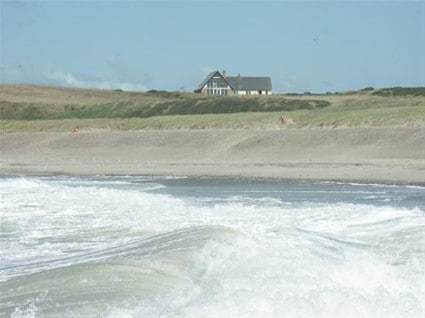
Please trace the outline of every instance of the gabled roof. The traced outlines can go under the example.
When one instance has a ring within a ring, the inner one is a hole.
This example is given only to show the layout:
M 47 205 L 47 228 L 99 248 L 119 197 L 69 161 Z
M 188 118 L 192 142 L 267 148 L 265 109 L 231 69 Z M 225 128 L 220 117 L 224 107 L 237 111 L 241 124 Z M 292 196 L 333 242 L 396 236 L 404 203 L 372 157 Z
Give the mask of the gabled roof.
M 258 90 L 271 91 L 272 89 L 271 78 L 269 77 L 253 77 L 237 76 L 235 77 L 228 77 L 226 78 L 231 85 L 235 90 Z
M 228 81 L 226 77 L 225 77 L 218 71 L 214 71 L 210 73 L 207 76 L 201 84 L 199 85 L 197 90 L 201 90 L 211 79 L 212 78 L 217 75 L 224 79 L 230 86 L 232 86 L 230 82 Z
M 218 71 L 214 71 L 209 73 L 205 79 L 201 83 L 198 88 L 195 92 L 200 91 L 213 77 L 218 76 L 222 78 L 230 85 L 233 90 L 255 90 L 272 91 L 271 77 L 254 77 L 236 76 L 230 77 L 232 76 L 225 77 Z

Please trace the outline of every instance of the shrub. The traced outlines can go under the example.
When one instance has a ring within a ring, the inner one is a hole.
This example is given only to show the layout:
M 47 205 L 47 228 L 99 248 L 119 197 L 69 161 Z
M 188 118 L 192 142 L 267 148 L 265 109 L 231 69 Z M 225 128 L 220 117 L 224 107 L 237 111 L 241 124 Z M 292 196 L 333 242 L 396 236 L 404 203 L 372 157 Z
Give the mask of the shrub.
M 168 115 L 211 114 L 222 114 L 252 112 L 267 112 L 290 111 L 303 109 L 308 110 L 316 108 L 322 108 L 330 105 L 329 101 L 298 99 L 274 98 L 268 99 L 251 97 L 247 98 L 233 97 L 230 96 L 226 97 L 216 97 L 182 98 L 171 100 L 151 101 L 147 102 L 127 101 L 113 102 L 101 104 L 89 105 L 60 105 L 28 103 L 16 103 L 0 101 L 0 119 L 22 119 L 26 120 L 43 119 L 88 118 L 128 118 L 137 117 L 141 118 Z
M 372 95 L 385 96 L 425 96 L 425 87 L 394 87 L 392 88 L 386 88 L 380 89 L 372 93 L 374 94 Z
M 315 107 L 322 108 L 330 105 L 328 101 L 312 100 L 302 100 L 282 99 L 270 100 L 264 101 L 260 99 L 248 98 L 240 98 L 229 97 L 225 98 L 197 99 L 190 99 L 186 100 L 160 103 L 149 108 L 135 112 L 130 117 L 146 117 L 166 115 L 208 114 L 248 112 L 261 112 L 284 111 L 291 111 L 299 109 L 314 109 Z

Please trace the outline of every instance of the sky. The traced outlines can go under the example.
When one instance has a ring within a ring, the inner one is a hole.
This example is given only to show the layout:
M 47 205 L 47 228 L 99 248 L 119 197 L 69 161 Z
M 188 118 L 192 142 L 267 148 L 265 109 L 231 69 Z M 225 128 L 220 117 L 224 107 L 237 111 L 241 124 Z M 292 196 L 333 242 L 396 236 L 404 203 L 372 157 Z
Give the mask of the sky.
M 291 93 L 315 92 L 320 93 L 351 90 L 368 87 L 425 86 L 425 1 L 248 1 L 54 1 L 0 1 L 1 26 L 0 51 L 0 83 L 30 83 L 87 88 L 120 89 L 129 91 L 160 90 L 178 90 L 193 91 L 210 71 L 225 70 L 229 76 L 271 76 L 274 92 Z

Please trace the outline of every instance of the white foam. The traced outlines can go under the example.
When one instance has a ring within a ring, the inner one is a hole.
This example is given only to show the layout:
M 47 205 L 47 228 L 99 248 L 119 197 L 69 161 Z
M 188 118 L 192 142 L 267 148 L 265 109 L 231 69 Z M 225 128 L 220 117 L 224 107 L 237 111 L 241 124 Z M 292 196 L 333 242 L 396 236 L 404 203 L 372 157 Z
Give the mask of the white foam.
M 104 267 L 113 270 L 115 262 L 123 262 L 122 268 L 148 268 L 168 279 L 155 286 L 156 297 L 142 297 L 126 302 L 113 302 L 114 290 L 111 282 L 111 304 L 104 304 L 109 310 L 102 312 L 109 317 L 220 317 L 308 317 L 398 317 L 402 316 L 419 317 L 425 311 L 424 271 L 425 261 L 423 248 L 425 223 L 424 211 L 420 208 L 403 208 L 386 205 L 377 206 L 343 202 L 332 203 L 294 202 L 273 197 L 249 197 L 249 191 L 229 197 L 180 197 L 154 192 L 149 187 L 157 182 L 149 179 L 130 187 L 122 178 L 117 183 L 113 180 L 91 182 L 29 178 L 2 179 L 1 194 L 1 260 L 0 281 L 47 270 L 42 266 L 61 267 L 81 263 L 90 266 L 97 262 L 107 262 Z M 10 313 L 17 317 L 37 316 L 36 311 L 20 305 Z M 23 266 L 43 261 L 48 265 Z M 115 283 L 119 284 L 121 276 L 115 275 Z M 89 283 L 89 277 L 84 276 L 85 284 Z M 136 275 L 130 271 L 124 275 Z M 96 298 L 94 287 L 92 297 Z
M 114 308 L 107 317 L 119 317 L 124 313 L 129 317 L 153 316 L 180 317 L 279 317 L 284 316 L 305 317 L 309 316 L 322 317 L 399 317 L 407 314 L 410 317 L 419 317 L 424 308 L 422 300 L 418 297 L 423 291 L 415 281 L 417 276 L 413 273 L 406 278 L 405 268 L 394 267 L 372 254 L 349 252 L 345 259 L 339 262 L 329 259 L 325 259 L 301 249 L 296 252 L 285 244 L 275 243 L 268 246 L 242 237 L 230 242 L 209 241 L 200 251 L 193 253 L 186 274 L 190 283 L 184 288 L 174 290 L 151 301 L 143 301 L 138 307 L 131 309 Z

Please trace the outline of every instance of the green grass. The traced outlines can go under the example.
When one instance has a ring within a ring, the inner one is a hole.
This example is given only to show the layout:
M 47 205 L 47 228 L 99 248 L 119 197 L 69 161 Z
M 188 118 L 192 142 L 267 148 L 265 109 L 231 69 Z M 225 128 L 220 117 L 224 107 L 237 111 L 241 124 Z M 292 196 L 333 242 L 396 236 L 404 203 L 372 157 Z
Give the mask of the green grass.
M 289 127 L 280 123 L 281 114 L 295 122 L 288 126 L 297 128 L 310 127 L 348 127 L 371 126 L 425 126 L 425 97 L 412 94 L 404 96 L 396 96 L 411 90 L 407 89 L 388 96 L 379 96 L 370 88 L 365 89 L 364 93 L 315 95 L 275 95 L 264 97 L 230 97 L 202 96 L 195 94 L 155 91 L 148 93 L 133 93 L 104 91 L 72 90 L 61 88 L 27 86 L 6 87 L 12 92 L 0 91 L 0 133 L 27 131 L 60 131 L 69 132 L 77 126 L 82 130 L 107 129 L 133 130 L 138 129 L 205 129 L 212 128 L 235 129 L 277 129 Z
M 340 108 L 334 105 L 330 108 L 315 112 L 298 111 L 291 114 L 296 123 L 296 127 L 356 127 L 379 126 L 421 126 L 425 124 L 425 110 L 423 105 L 406 106 L 383 108 Z
M 74 104 L 64 105 L 23 102 L 18 103 L 6 101 L 0 101 L 0 119 L 31 120 L 62 119 L 73 118 L 144 118 L 156 116 L 200 114 L 225 114 L 247 112 L 265 112 L 288 111 L 300 109 L 309 109 L 322 108 L 330 105 L 329 101 L 317 100 L 277 98 L 249 98 L 227 97 L 200 97 L 196 98 L 187 98 L 153 101 L 122 101 L 91 105 L 78 105 Z
M 0 120 L 0 133 L 19 132 L 47 131 L 70 132 L 77 126 L 83 131 L 102 129 L 136 130 L 141 129 L 207 129 L 211 128 L 226 129 L 278 129 L 287 127 L 280 123 L 281 114 L 294 120 L 294 124 L 289 126 L 294 128 L 329 127 L 333 128 L 340 127 L 393 126 L 423 126 L 425 122 L 425 110 L 423 105 L 366 108 L 362 107 L 352 108 L 333 106 L 321 109 L 309 110 L 298 110 L 286 113 L 278 112 L 256 112 L 225 114 L 181 115 L 151 117 L 147 118 L 107 119 L 67 119 L 45 120 Z
M 215 114 L 195 115 L 183 115 L 161 116 L 146 118 L 131 118 L 121 119 L 117 118 L 111 119 L 67 119 L 45 120 L 0 120 L 0 133 L 18 132 L 47 131 L 70 132 L 77 126 L 83 131 L 101 129 L 137 130 L 138 129 L 206 129 L 211 128 L 236 129 L 261 128 L 272 125 L 277 126 L 280 124 L 279 119 L 279 114 L 269 112 L 265 113 L 259 112 L 254 113 Z
M 385 88 L 377 90 L 372 93 L 373 95 L 386 96 L 425 96 L 425 87 L 394 87 L 390 88 Z

